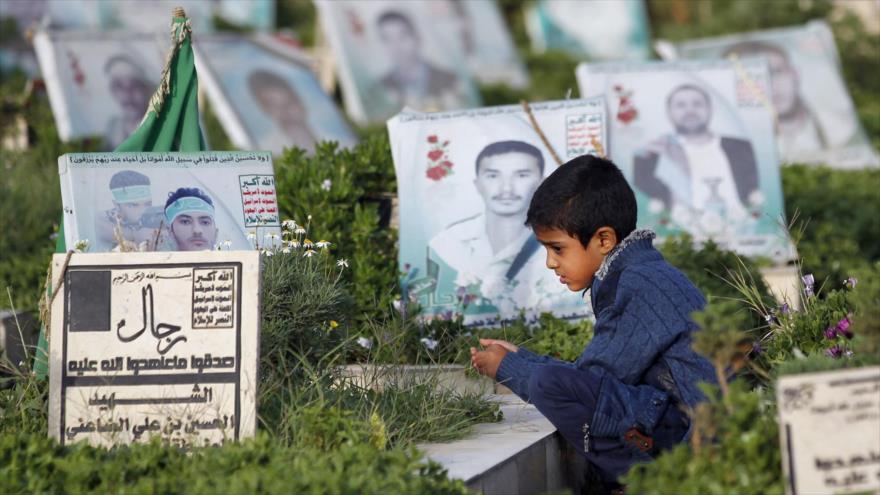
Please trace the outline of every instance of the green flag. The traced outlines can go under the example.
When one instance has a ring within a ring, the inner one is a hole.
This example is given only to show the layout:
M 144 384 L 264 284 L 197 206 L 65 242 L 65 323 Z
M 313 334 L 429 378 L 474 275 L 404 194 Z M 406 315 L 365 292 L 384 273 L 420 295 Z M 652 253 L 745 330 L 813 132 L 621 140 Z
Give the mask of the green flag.
M 199 115 L 197 95 L 198 83 L 191 43 L 191 26 L 182 9 L 175 9 L 171 27 L 172 46 L 165 63 L 160 84 L 150 101 L 147 111 L 140 125 L 135 132 L 116 148 L 116 152 L 147 151 L 165 152 L 172 151 L 206 151 L 206 144 L 199 125 Z M 34 364 L 34 370 L 38 376 L 45 377 L 48 372 L 48 345 L 45 328 L 41 328 L 40 336 Z M 63 253 L 67 251 L 62 218 L 56 245 L 56 253 Z M 51 285 L 46 291 L 51 298 Z M 50 284 L 57 282 L 53 279 Z

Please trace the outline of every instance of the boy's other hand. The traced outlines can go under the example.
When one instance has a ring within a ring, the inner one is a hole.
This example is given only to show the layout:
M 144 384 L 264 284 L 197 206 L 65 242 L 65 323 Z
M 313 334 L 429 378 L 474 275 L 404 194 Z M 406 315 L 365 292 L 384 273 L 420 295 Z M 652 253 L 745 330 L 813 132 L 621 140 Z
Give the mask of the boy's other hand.
M 503 340 L 491 339 L 479 339 L 479 343 L 484 347 L 488 347 L 492 345 L 498 345 L 510 352 L 518 352 L 518 346 L 511 343 Z
M 488 346 L 485 350 L 479 351 L 472 347 L 471 349 L 471 361 L 476 370 L 480 373 L 494 379 L 501 362 L 509 351 L 505 348 L 497 344 L 493 344 Z

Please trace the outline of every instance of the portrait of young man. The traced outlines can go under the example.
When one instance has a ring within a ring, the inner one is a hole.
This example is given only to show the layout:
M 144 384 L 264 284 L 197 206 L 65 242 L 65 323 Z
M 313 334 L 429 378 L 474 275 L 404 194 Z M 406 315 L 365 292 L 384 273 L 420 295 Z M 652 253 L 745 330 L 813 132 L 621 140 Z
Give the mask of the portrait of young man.
M 213 200 L 199 188 L 182 188 L 170 193 L 165 205 L 165 218 L 173 251 L 197 251 L 214 249 L 218 236 L 218 229 L 215 222 L 215 213 Z
M 483 206 L 482 212 L 454 222 L 438 233 L 429 242 L 429 256 L 443 268 L 454 273 L 456 287 L 479 287 L 480 296 L 486 299 L 499 309 L 515 310 L 533 306 L 537 296 L 534 284 L 545 276 L 544 259 L 532 231 L 524 224 L 531 197 L 543 179 L 545 162 L 542 152 L 534 145 L 518 140 L 492 142 L 481 150 L 474 161 L 476 176 L 474 186 Z
M 458 86 L 456 74 L 435 66 L 426 60 L 422 51 L 421 37 L 412 19 L 401 11 L 387 10 L 376 19 L 376 27 L 384 50 L 392 65 L 389 71 L 381 77 L 378 83 L 382 90 L 401 106 L 407 105 L 422 110 L 436 110 L 445 108 L 462 98 Z

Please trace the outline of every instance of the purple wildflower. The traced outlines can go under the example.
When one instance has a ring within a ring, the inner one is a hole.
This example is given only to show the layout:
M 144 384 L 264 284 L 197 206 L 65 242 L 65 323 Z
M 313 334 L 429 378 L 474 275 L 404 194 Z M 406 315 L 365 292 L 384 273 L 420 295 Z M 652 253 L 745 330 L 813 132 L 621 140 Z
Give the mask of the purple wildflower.
M 791 309 L 788 303 L 784 302 L 780 308 L 780 313 L 784 315 L 787 315 L 791 313 Z
M 777 324 L 778 324 L 778 320 L 776 316 L 775 317 L 775 312 L 774 310 L 770 310 L 770 312 L 764 316 L 765 320 L 766 321 L 768 325 Z
M 845 317 L 837 323 L 835 328 L 837 333 L 843 336 L 848 339 L 852 339 L 854 334 L 850 329 L 851 321 L 849 317 Z
M 804 292 L 808 298 L 814 294 L 813 290 L 815 282 L 814 276 L 811 274 L 807 274 L 802 277 L 802 281 L 804 285 Z
M 755 355 L 759 355 L 763 352 L 763 348 L 762 347 L 758 341 L 754 341 L 756 342 L 753 342 L 751 353 Z
M 832 340 L 836 339 L 837 335 L 838 335 L 837 330 L 835 327 L 829 327 L 824 330 L 824 335 L 827 339 Z
M 858 282 L 858 279 L 855 277 L 849 277 L 845 280 L 844 281 L 844 285 L 850 289 L 854 289 Z
M 835 359 L 840 358 L 843 353 L 843 349 L 838 345 L 836 345 L 831 348 L 827 349 L 825 352 L 826 356 L 830 357 Z

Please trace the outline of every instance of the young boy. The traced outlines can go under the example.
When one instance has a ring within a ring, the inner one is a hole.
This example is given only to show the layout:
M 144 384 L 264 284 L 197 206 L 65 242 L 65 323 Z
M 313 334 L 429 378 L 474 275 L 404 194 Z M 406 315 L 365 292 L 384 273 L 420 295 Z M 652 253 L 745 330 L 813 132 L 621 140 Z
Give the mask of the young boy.
M 684 439 L 690 433 L 688 415 L 683 412 L 704 398 L 696 384 L 715 381 L 713 369 L 708 360 L 691 349 L 691 333 L 698 329 L 688 315 L 704 306 L 705 298 L 684 274 L 666 262 L 652 244 L 653 232 L 636 229 L 637 209 L 634 193 L 617 167 L 611 161 L 591 156 L 580 156 L 559 167 L 537 189 L 531 201 L 526 220 L 547 252 L 546 264 L 571 291 L 589 291 L 596 320 L 593 339 L 573 364 L 536 354 L 505 341 L 482 339 L 483 351 L 471 350 L 473 366 L 480 372 L 504 384 L 525 400 L 531 402 L 588 461 L 596 467 L 608 489 L 616 489 L 617 479 L 635 463 L 649 459 Z

